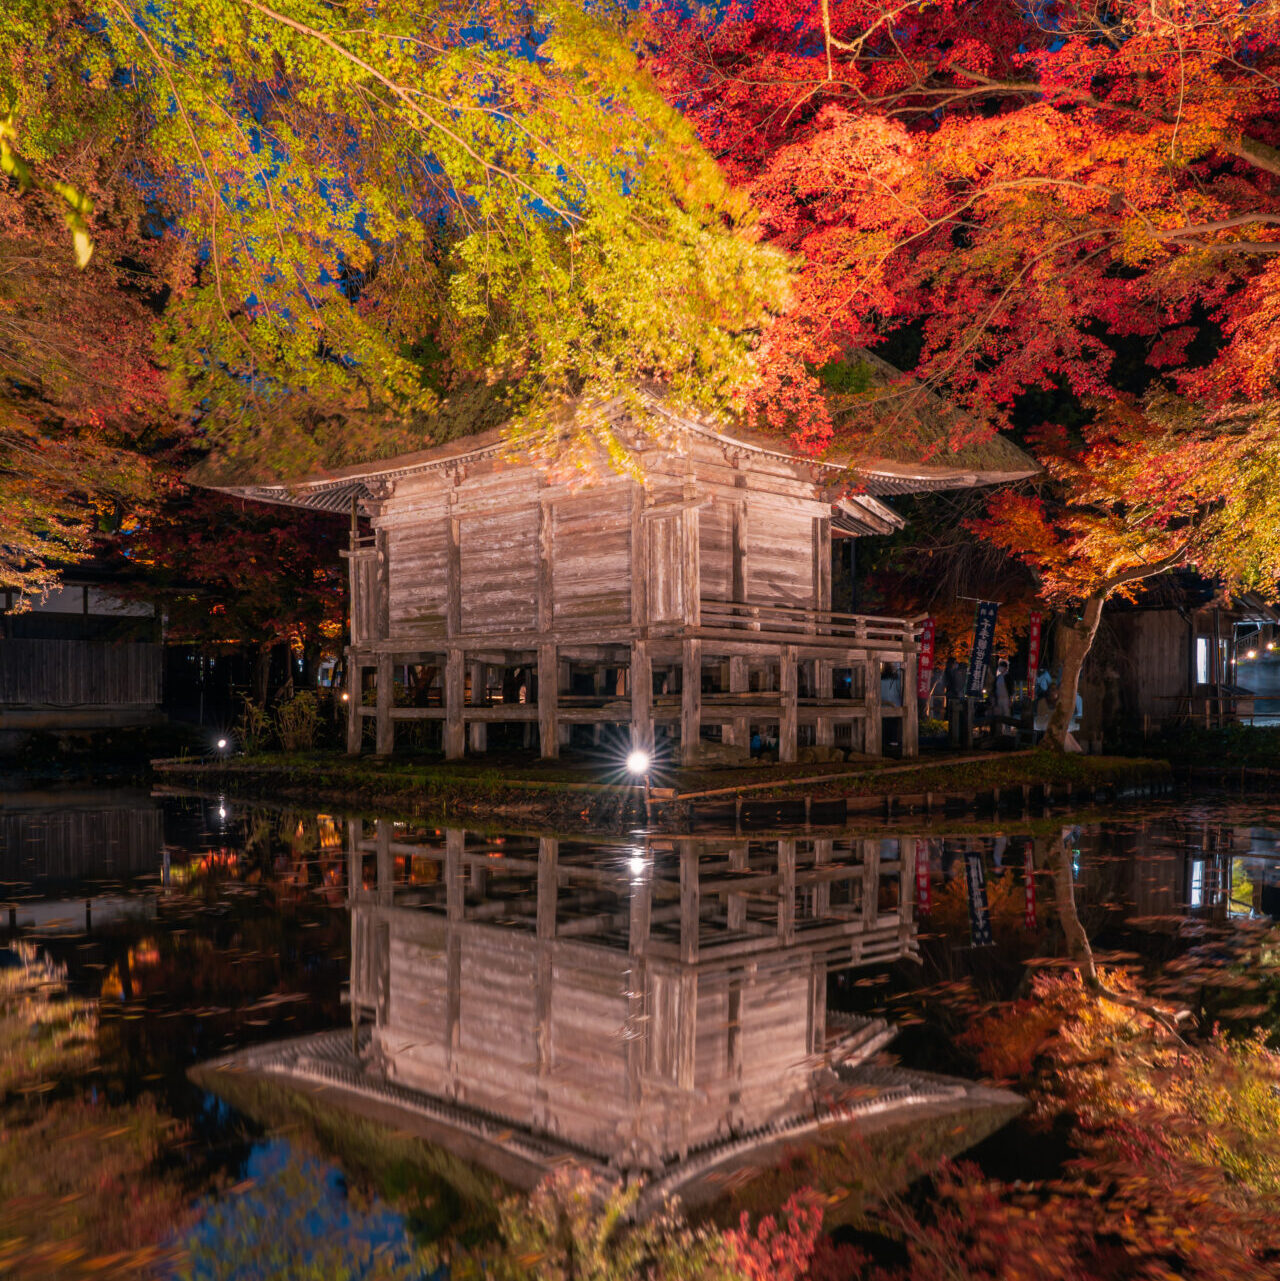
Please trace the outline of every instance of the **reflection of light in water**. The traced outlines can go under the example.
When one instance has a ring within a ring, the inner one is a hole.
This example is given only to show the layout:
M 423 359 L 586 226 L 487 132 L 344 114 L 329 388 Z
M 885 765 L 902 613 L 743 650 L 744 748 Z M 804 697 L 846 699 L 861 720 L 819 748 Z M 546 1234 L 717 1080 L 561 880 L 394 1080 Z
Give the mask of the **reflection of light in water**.
M 1193 860 L 1189 896 L 1189 907 L 1194 908 L 1203 907 L 1205 860 Z
M 641 855 L 633 855 L 629 861 L 630 871 L 634 877 L 638 877 L 642 876 L 646 868 L 646 859 Z

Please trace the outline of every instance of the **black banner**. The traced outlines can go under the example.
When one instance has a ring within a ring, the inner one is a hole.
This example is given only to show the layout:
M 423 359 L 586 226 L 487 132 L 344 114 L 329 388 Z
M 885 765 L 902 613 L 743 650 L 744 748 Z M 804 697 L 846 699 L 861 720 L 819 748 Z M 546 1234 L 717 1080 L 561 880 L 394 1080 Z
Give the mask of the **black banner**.
M 992 645 L 998 612 L 998 602 L 979 602 L 976 613 L 974 635 L 965 688 L 965 696 L 976 697 L 982 694 L 986 669 L 990 660 Z
M 992 946 L 993 939 L 990 921 L 988 897 L 984 870 L 980 854 L 971 852 L 965 854 L 965 861 L 969 908 L 971 943 L 973 947 Z

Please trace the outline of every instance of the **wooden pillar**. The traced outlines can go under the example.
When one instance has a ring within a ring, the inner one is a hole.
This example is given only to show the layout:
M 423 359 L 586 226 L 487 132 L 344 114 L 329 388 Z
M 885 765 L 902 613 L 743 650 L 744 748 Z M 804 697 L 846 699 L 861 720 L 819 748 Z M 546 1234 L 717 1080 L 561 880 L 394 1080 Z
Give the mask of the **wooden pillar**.
M 865 930 L 872 930 L 877 924 L 879 906 L 880 844 L 879 837 L 862 840 L 863 860 L 862 923 Z
M 391 848 L 392 825 L 390 820 L 379 817 L 376 821 L 375 830 L 377 899 L 380 904 L 388 905 L 392 902 L 394 885 L 394 866 Z
M 638 639 L 631 642 L 630 668 L 628 681 L 631 707 L 631 739 L 633 747 L 653 751 L 654 733 L 652 713 L 652 664 L 647 640 Z
M 347 886 L 349 907 L 354 907 L 357 897 L 363 892 L 363 852 L 361 848 L 363 836 L 363 820 L 353 819 L 347 821 Z
M 446 519 L 447 550 L 446 567 L 446 636 L 451 638 L 460 635 L 462 628 L 461 603 L 462 597 L 460 534 L 460 519 L 451 516 Z
M 810 969 L 806 1027 L 808 1052 L 812 1055 L 822 1055 L 826 1049 L 827 980 L 827 967 L 825 959 L 815 958 Z
M 539 939 L 549 940 L 555 938 L 558 903 L 558 864 L 559 842 L 557 838 L 539 838 L 536 898 L 536 934 Z
M 750 749 L 750 723 L 747 715 L 735 709 L 733 719 L 722 727 L 722 737 L 725 742 L 744 749 Z M 748 660 L 743 656 L 731 656 L 728 663 L 729 671 L 728 685 L 730 694 L 745 694 L 749 689 L 749 673 Z
M 700 640 L 685 639 L 682 645 L 681 763 L 685 765 L 693 764 L 700 739 L 701 719 L 701 660 L 702 644 Z
M 813 915 L 818 918 L 830 917 L 831 882 L 827 880 L 816 880 L 814 886 Z M 820 839 L 813 842 L 815 868 L 820 869 L 833 863 L 834 843 L 832 839 Z
M 686 507 L 681 514 L 681 544 L 682 562 L 680 568 L 684 606 L 684 622 L 687 627 L 696 628 L 700 626 L 700 513 L 697 506 L 691 505 Z M 691 503 L 696 496 L 696 490 L 689 484 L 685 485 L 685 501 Z
M 792 839 L 778 841 L 777 938 L 780 946 L 789 946 L 795 943 L 796 852 L 796 841 Z
M 464 860 L 465 840 L 465 829 L 452 828 L 446 829 L 444 874 L 446 893 L 446 916 L 451 923 L 464 920 L 465 908 Z
M 376 753 L 380 756 L 388 756 L 392 754 L 394 746 L 394 725 L 391 715 L 393 704 L 393 665 L 391 653 L 378 653 L 376 671 Z
M 781 702 L 779 732 L 779 763 L 795 762 L 797 755 L 797 709 L 798 687 L 797 655 L 795 646 L 785 645 L 780 650 L 780 684 Z
M 749 588 L 747 546 L 747 506 L 745 500 L 734 504 L 733 510 L 731 585 L 731 599 L 737 603 L 747 603 Z
M 744 1128 L 747 1121 L 742 1108 L 742 1095 L 744 1060 L 742 1023 L 743 1017 L 743 970 L 736 968 L 729 973 L 727 1021 L 726 1055 L 730 1126 L 732 1130 L 739 1131 Z
M 447 655 L 445 670 L 445 708 L 444 749 L 446 760 L 461 759 L 465 754 L 465 718 L 464 705 L 465 683 L 464 653 L 461 649 L 451 648 Z
M 690 964 L 697 963 L 699 952 L 700 910 L 699 860 L 697 843 L 692 840 L 681 840 L 679 844 L 680 878 L 680 961 Z
M 830 613 L 832 584 L 831 583 L 832 553 L 831 521 L 829 517 L 815 517 L 813 521 L 813 566 L 812 571 L 813 593 L 813 608 L 817 611 Z M 830 629 L 823 624 L 830 620 L 819 619 L 818 630 L 820 634 Z
M 487 665 L 482 662 L 472 662 L 471 667 L 471 706 L 482 707 L 486 704 Z M 473 721 L 468 730 L 470 748 L 473 752 L 482 753 L 487 750 L 487 723 L 482 721 Z
M 881 663 L 878 654 L 869 654 L 864 661 L 865 683 L 865 703 L 866 704 L 864 754 L 875 757 L 882 755 L 882 740 L 881 683 L 880 679 Z
M 546 759 L 559 757 L 559 728 L 558 701 L 559 667 L 555 643 L 538 645 L 538 710 L 541 756 Z
M 747 894 L 729 892 L 727 896 L 726 911 L 728 929 L 732 931 L 741 931 L 745 929 L 746 921 Z M 729 852 L 729 864 L 732 871 L 745 873 L 748 869 L 748 847 L 744 844 L 732 848 Z
M 351 755 L 359 755 L 362 749 L 363 717 L 361 709 L 363 704 L 363 664 L 353 649 L 349 650 L 347 658 L 345 688 L 348 697 L 347 710 L 347 753 Z
M 902 753 L 904 758 L 918 757 L 919 715 L 918 684 L 918 655 L 913 644 L 911 648 L 904 658 L 902 690 L 903 715 L 902 722 Z
M 560 658 L 557 665 L 557 691 L 568 693 L 572 690 L 572 664 L 566 659 Z M 571 746 L 572 730 L 571 723 L 557 716 L 557 733 L 558 743 L 561 748 Z
M 546 1127 L 551 1122 L 546 1081 L 552 1069 L 554 1053 L 552 1030 L 554 947 L 557 921 L 558 861 L 559 841 L 553 838 L 540 838 L 539 843 L 536 901 L 537 970 L 535 977 L 535 1045 L 537 1078 L 534 1103 L 535 1122 Z
M 814 660 L 813 668 L 814 674 L 814 696 L 821 700 L 831 700 L 833 696 L 833 665 L 829 660 Z M 834 722 L 830 715 L 818 715 L 815 725 L 815 744 L 821 746 L 830 746 L 834 744 Z
M 607 691 L 607 668 L 602 664 L 597 662 L 593 669 L 593 691 L 597 698 L 603 697 Z M 602 740 L 604 725 L 596 723 L 593 728 L 592 737 L 595 744 L 599 746 Z

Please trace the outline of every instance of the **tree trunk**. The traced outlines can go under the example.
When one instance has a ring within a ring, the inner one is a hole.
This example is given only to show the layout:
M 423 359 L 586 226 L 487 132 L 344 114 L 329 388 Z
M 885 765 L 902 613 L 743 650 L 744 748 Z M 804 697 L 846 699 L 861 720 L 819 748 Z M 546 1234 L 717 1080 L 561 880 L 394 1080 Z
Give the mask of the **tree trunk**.
M 1095 639 L 1100 624 L 1103 606 L 1110 590 L 1097 592 L 1087 598 L 1081 619 L 1073 622 L 1063 617 L 1055 640 L 1062 669 L 1057 700 L 1044 736 L 1043 745 L 1057 751 L 1065 751 L 1070 724 L 1073 717 L 1081 672 Z
M 1086 990 L 1100 998 L 1145 1014 L 1181 1043 L 1176 1024 L 1190 1015 L 1188 1011 L 1169 1007 L 1144 998 L 1108 988 L 1099 975 L 1088 934 L 1079 916 L 1074 892 L 1075 878 L 1071 849 L 1065 837 L 1059 837 L 1054 843 L 1049 856 L 1055 887 L 1055 897 L 1059 921 L 1063 931 L 1068 957 L 1074 965 Z
M 269 691 L 270 678 L 274 645 L 269 643 L 260 646 L 256 658 L 254 670 L 254 682 L 256 698 L 261 706 L 266 707 Z

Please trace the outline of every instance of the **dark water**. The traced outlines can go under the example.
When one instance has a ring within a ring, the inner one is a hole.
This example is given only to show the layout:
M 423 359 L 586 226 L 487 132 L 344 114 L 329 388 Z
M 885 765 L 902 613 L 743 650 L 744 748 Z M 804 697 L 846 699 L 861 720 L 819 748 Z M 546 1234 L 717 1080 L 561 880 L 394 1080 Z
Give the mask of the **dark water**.
M 950 1036 L 976 1004 L 1017 994 L 1034 970 L 1062 963 L 1064 884 L 1100 963 L 1132 967 L 1209 1022 L 1273 1027 L 1280 995 L 1265 984 L 1240 993 L 1237 964 L 1280 904 L 1280 800 L 1190 797 L 1083 822 L 1070 815 L 939 834 L 907 824 L 853 831 L 591 842 L 441 829 L 419 823 L 115 792 L 0 795 L 0 894 L 8 909 L 10 969 L 37 961 L 96 1012 L 91 1062 L 10 1096 L 6 1108 L 79 1106 L 153 1112 L 178 1128 L 146 1165 L 180 1223 L 167 1234 L 195 1277 L 269 1276 L 270 1250 L 306 1240 L 387 1266 L 422 1232 L 374 1196 L 353 1200 L 343 1171 L 298 1132 L 271 1133 L 189 1081 L 190 1066 L 238 1049 L 352 1024 L 352 999 L 369 1048 L 393 1080 L 458 1099 L 519 1126 L 552 1125 L 565 1144 L 589 1158 L 632 1170 L 784 1106 L 793 1068 L 838 1038 L 850 1018 L 888 1017 L 899 1029 L 892 1049 L 906 1066 L 966 1075 L 974 1066 Z M 629 1108 L 628 1083 L 661 1080 L 669 1103 Z M 723 1000 L 726 1017 L 692 1026 L 689 1013 Z M 548 1091 L 540 1059 L 551 1053 L 560 1095 Z

